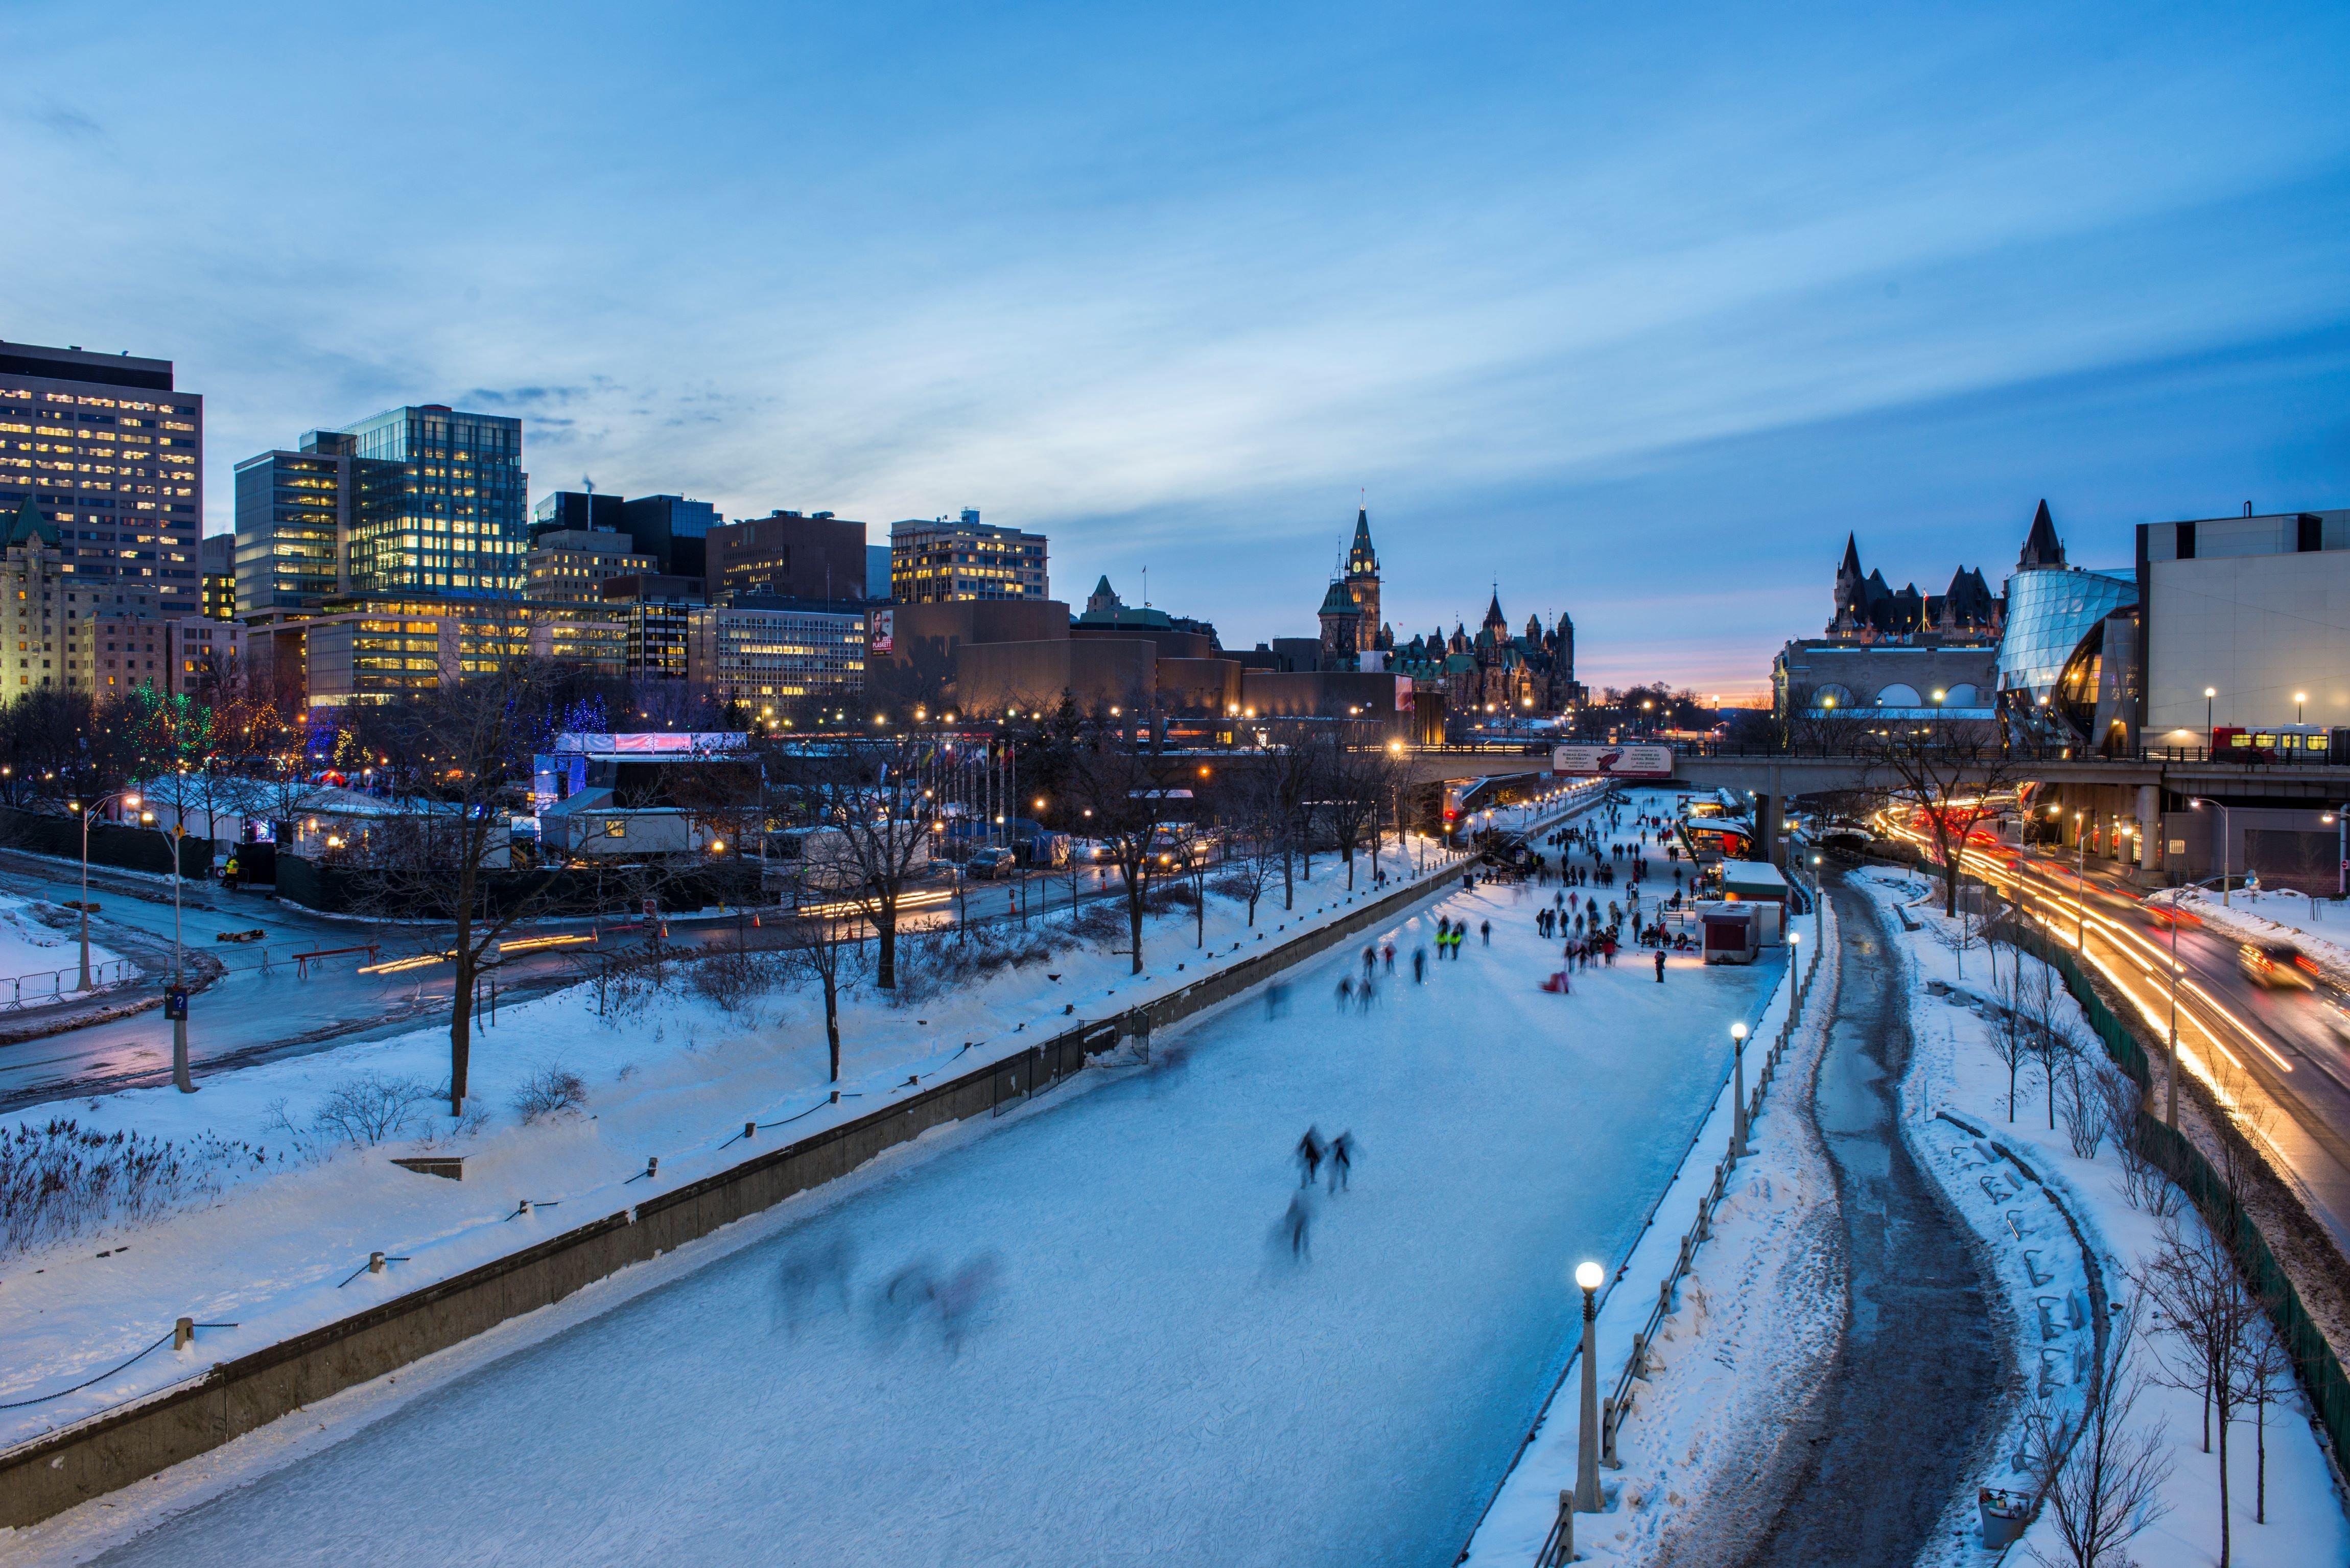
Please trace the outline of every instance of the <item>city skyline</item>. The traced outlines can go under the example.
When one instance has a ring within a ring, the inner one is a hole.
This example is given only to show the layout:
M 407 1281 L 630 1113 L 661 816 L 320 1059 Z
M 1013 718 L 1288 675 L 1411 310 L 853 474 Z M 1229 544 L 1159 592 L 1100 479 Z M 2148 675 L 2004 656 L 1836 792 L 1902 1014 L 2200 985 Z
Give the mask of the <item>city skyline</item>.
M 208 532 L 230 525 L 230 467 L 304 431 L 430 401 L 522 418 L 533 488 L 694 494 L 735 518 L 795 506 L 888 523 L 979 506 L 990 521 L 1051 535 L 1060 597 L 1103 575 L 1218 625 L 1231 646 L 1304 634 L 1358 504 L 1370 505 L 1398 628 L 1473 618 L 1498 577 L 1510 617 L 1574 615 L 1591 685 L 1660 678 L 1724 695 L 1759 692 L 1783 629 L 1824 618 L 1823 573 L 1853 530 L 1897 579 L 1991 564 L 2046 495 L 2079 561 L 2120 565 L 2140 522 L 2336 504 L 2345 493 L 2345 112 L 2325 88 L 2342 59 L 2345 22 L 2313 6 L 2241 20 L 2185 14 L 1648 19 L 1195 15 L 1178 24 L 1068 13 L 1041 30 L 937 17 L 721 10 L 678 21 L 589 9 L 562 36 L 485 16 L 446 36 L 430 12 L 221 34 L 169 11 L 92 37 L 56 7 L 17 11 L 0 31 L 26 68 L 7 109 L 25 210 L 74 214 L 84 251 L 63 270 L 30 224 L 0 238 L 23 289 L 0 337 L 172 358 L 207 399 Z M 621 57 L 641 67 L 624 89 L 599 71 Z M 287 158 L 297 135 L 341 156 Z

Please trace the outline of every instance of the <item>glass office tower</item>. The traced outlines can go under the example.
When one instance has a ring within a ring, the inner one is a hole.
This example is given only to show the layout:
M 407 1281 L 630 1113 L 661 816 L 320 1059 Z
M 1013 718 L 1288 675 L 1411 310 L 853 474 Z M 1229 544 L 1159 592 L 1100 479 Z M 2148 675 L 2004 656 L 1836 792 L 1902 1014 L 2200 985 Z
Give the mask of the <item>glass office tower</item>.
M 518 419 L 463 412 L 439 404 L 397 408 L 347 428 L 355 465 L 348 564 L 352 592 L 371 595 L 406 593 L 513 597 L 522 593 L 527 537 L 525 508 L 526 479 L 521 462 L 521 422 Z

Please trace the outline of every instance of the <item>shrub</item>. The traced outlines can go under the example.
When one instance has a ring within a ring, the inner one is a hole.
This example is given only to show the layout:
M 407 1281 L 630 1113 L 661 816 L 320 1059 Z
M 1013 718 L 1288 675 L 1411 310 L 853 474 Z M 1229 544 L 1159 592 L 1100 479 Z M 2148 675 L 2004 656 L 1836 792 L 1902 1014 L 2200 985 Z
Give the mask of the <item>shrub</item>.
M 420 1106 L 444 1096 L 442 1090 L 420 1079 L 390 1076 L 371 1071 L 353 1075 L 331 1090 L 313 1119 L 317 1127 L 332 1133 L 357 1147 L 370 1147 L 401 1135 L 415 1119 Z
M 525 1126 L 545 1118 L 566 1118 L 577 1116 L 588 1099 L 588 1086 L 580 1075 L 558 1064 L 550 1064 L 535 1071 L 516 1092 L 512 1104 Z
M 224 1171 L 249 1164 L 256 1169 L 269 1161 L 265 1149 L 205 1135 L 185 1145 L 134 1133 L 101 1133 L 69 1119 L 53 1119 L 42 1127 L 22 1126 L 0 1132 L 0 1254 L 11 1254 L 119 1220 L 144 1223 L 193 1199 L 217 1194 Z

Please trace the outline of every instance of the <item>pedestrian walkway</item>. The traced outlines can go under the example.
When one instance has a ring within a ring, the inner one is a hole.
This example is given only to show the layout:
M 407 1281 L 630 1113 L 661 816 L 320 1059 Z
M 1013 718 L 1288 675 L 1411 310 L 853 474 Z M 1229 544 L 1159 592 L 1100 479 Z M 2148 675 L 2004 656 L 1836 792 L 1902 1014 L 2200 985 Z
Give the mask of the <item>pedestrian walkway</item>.
M 1969 1236 L 1912 1159 L 1898 1128 L 1898 1086 L 1912 1049 L 1900 980 L 1872 903 L 1830 881 L 1842 934 L 1838 1010 L 1811 1108 L 1835 1169 L 1849 1282 L 1846 1326 L 1815 1427 L 1790 1436 L 1814 1449 L 1761 1542 L 1745 1561 L 1753 1568 L 1835 1564 L 1840 1568 L 1908 1568 L 1918 1560 L 1963 1480 L 1970 1456 L 1996 1425 L 1991 1419 L 2006 1388 L 2015 1382 Z

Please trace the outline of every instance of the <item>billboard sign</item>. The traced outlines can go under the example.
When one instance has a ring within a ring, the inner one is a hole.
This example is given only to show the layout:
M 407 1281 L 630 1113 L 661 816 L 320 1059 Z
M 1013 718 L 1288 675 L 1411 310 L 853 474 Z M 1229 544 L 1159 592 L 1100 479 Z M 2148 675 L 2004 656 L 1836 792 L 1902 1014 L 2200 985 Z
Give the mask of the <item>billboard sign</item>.
M 1395 711 L 1399 713 L 1412 713 L 1415 710 L 1416 681 L 1413 677 L 1399 674 L 1395 679 Z
M 894 612 L 887 609 L 871 611 L 869 615 L 868 650 L 877 654 L 891 654 L 894 649 Z
M 1586 744 L 1565 744 L 1553 747 L 1552 771 L 1555 774 L 1648 779 L 1669 779 L 1673 774 L 1674 753 L 1670 746 L 1659 744 L 1627 744 L 1609 746 Z

